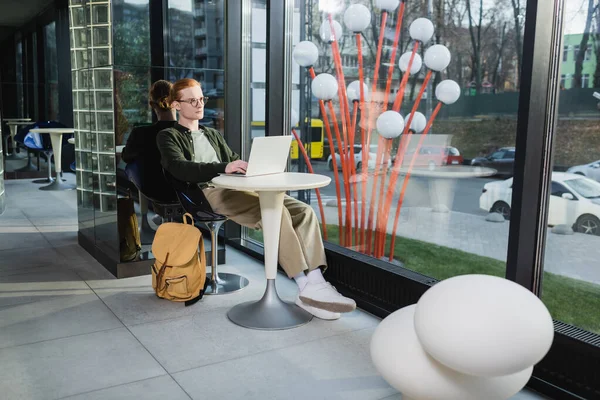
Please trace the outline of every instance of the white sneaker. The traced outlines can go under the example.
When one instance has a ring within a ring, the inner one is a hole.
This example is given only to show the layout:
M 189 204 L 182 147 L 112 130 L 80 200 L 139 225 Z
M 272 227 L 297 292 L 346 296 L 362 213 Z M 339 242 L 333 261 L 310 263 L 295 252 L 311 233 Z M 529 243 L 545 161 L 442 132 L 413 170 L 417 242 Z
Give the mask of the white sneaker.
M 299 297 L 296 297 L 295 304 L 299 307 L 303 309 L 319 319 L 328 320 L 336 320 L 340 318 L 342 314 L 338 313 L 332 312 L 311 306 L 301 301 Z
M 345 297 L 338 293 L 336 289 L 329 282 L 317 283 L 313 283 L 309 282 L 299 294 L 300 300 L 310 306 L 333 312 L 343 313 L 355 310 L 356 306 L 355 300 Z

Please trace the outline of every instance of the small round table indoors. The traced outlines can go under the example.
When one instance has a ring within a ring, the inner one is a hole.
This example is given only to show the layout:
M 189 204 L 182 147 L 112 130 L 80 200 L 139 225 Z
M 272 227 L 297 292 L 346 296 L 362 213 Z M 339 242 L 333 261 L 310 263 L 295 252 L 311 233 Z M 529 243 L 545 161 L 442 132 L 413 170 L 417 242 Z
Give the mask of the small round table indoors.
M 38 188 L 41 190 L 71 190 L 76 188 L 72 185 L 63 183 L 60 176 L 62 169 L 61 163 L 62 143 L 62 138 L 63 134 L 70 134 L 74 133 L 74 128 L 36 128 L 29 131 L 42 134 L 46 133 L 50 135 L 52 148 L 54 157 L 56 179 L 48 185 Z M 51 168 L 50 161 L 49 164 L 49 169 Z
M 322 175 L 314 174 L 285 172 L 285 173 L 252 177 L 236 176 L 218 176 L 211 181 L 215 187 L 244 191 L 252 191 L 258 193 L 261 212 L 264 242 L 265 269 L 267 281 L 266 289 L 262 299 L 236 305 L 227 314 L 229 319 L 236 324 L 247 328 L 265 330 L 278 330 L 294 328 L 306 324 L 312 319 L 312 315 L 294 304 L 286 302 L 280 299 L 275 286 L 275 281 L 277 274 L 278 255 L 280 228 L 285 192 L 292 190 L 303 190 L 324 187 L 330 183 L 331 178 Z
M 10 130 L 10 134 L 11 135 L 5 137 L 5 148 L 7 153 L 6 160 L 21 160 L 23 157 L 18 156 L 15 150 L 16 150 L 15 137 L 17 133 L 19 126 L 31 125 L 31 118 L 11 118 L 9 119 L 4 119 Z M 12 144 L 12 153 L 8 156 L 8 139 L 10 137 Z

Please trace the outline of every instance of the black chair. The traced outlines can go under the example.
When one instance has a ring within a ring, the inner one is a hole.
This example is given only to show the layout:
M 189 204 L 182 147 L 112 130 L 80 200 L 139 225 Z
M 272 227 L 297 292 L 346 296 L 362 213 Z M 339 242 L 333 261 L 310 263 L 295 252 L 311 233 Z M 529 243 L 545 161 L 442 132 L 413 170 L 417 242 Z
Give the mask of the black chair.
M 165 221 L 171 222 L 176 218 L 182 217 L 185 212 L 172 188 L 165 188 L 166 191 L 170 190 L 173 193 L 166 193 L 165 198 L 161 199 L 150 197 L 142 191 L 141 177 L 138 165 L 134 162 L 126 165 L 125 174 L 138 190 L 140 208 L 142 219 L 140 227 L 140 236 L 142 244 L 151 244 L 153 240 L 155 231 L 150 226 L 148 222 L 148 200 L 152 203 L 154 212 L 160 216 Z
M 248 279 L 240 275 L 229 273 L 218 273 L 218 232 L 223 223 L 227 222 L 227 217 L 214 212 L 201 189 L 196 185 L 179 181 L 166 171 L 163 171 L 168 182 L 170 182 L 185 212 L 190 213 L 196 220 L 205 224 L 209 230 L 211 235 L 211 253 L 212 257 L 211 270 L 210 274 L 207 273 L 207 280 L 208 284 L 205 294 L 210 295 L 226 294 L 238 291 L 246 287 L 249 283 Z

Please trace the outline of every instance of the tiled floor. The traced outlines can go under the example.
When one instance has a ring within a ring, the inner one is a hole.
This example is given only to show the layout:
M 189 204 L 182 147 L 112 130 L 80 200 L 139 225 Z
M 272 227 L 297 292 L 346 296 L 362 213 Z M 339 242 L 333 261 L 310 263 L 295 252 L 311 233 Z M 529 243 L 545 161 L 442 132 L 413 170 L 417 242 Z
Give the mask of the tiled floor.
M 0 392 L 5 399 L 202 399 L 316 399 L 397 400 L 401 397 L 376 372 L 369 358 L 369 340 L 379 320 L 359 310 L 333 322 L 314 320 L 305 326 L 291 330 L 269 332 L 244 329 L 229 322 L 225 313 L 231 306 L 243 301 L 258 298 L 264 289 L 264 270 L 258 263 L 233 249 L 227 248 L 227 263 L 221 270 L 238 272 L 248 277 L 251 283 L 245 290 L 231 295 L 207 297 L 191 307 L 158 299 L 153 294 L 149 276 L 117 280 L 76 244 L 76 209 L 74 192 L 41 192 L 30 181 L 7 181 L 8 210 L 0 218 Z M 283 298 L 294 299 L 296 285 L 281 274 L 278 278 L 278 290 Z M 514 399 L 522 400 L 540 398 L 528 392 L 520 392 Z

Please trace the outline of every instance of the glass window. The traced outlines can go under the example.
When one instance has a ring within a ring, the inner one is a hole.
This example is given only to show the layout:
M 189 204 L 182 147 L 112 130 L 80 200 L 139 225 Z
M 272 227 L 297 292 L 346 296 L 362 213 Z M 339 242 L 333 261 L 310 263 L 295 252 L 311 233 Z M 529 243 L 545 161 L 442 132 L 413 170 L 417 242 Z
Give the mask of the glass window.
M 562 58 L 563 62 L 567 61 L 569 52 L 569 46 L 567 45 L 565 45 L 563 51 L 563 56 Z
M 17 96 L 17 112 L 20 117 L 24 117 L 24 92 L 23 61 L 23 41 L 18 39 L 16 46 L 16 53 L 15 57 L 16 65 L 16 74 Z
M 567 87 L 567 76 L 569 75 L 561 74 L 560 87 L 560 89 L 566 89 Z
M 592 58 L 592 45 L 588 44 L 586 48 L 585 56 L 584 60 L 586 61 L 590 61 Z
M 589 13 L 587 7 L 565 7 L 563 42 L 575 45 L 575 56 L 585 34 L 589 34 L 585 60 L 589 60 L 578 65 L 575 57 L 571 62 L 561 64 L 562 74 L 581 73 L 581 84 L 571 88 L 568 92 L 560 92 L 557 113 L 557 125 L 554 131 L 554 139 L 552 185 L 549 199 L 548 226 L 561 225 L 574 231 L 573 235 L 562 235 L 551 230 L 547 230 L 544 263 L 544 278 L 542 284 L 542 299 L 552 314 L 553 318 L 589 331 L 600 334 L 600 272 L 598 260 L 600 256 L 600 172 L 598 162 L 600 143 L 593 139 L 598 133 L 598 100 L 592 96 L 593 91 L 600 91 L 600 81 L 593 76 L 599 61 L 600 51 L 591 52 L 589 46 L 594 44 L 593 38 L 597 28 L 595 20 L 599 14 Z M 571 193 L 573 200 L 561 197 L 563 193 Z M 584 31 L 587 25 L 591 31 Z
M 581 86 L 582 88 L 586 88 L 590 87 L 590 82 L 591 84 L 590 78 L 590 74 L 582 74 Z
M 57 59 L 56 36 L 55 22 L 52 22 L 44 27 L 44 40 L 45 50 L 44 54 L 45 72 L 45 80 L 46 84 L 45 88 L 46 100 L 46 114 L 48 120 L 58 120 L 59 101 L 58 94 L 58 64 Z
M 332 183 L 319 191 L 329 206 L 321 216 L 315 194 L 302 198 L 299 193 L 292 194 L 311 205 L 323 224 L 327 240 L 347 248 L 438 279 L 474 272 L 504 276 L 509 222 L 497 225 L 489 224 L 485 218 L 490 211 L 510 210 L 510 186 L 503 181 L 513 175 L 514 155 L 502 161 L 507 149 L 515 145 L 517 107 L 519 96 L 522 43 L 514 40 L 498 41 L 505 25 L 507 37 L 523 37 L 523 18 L 498 20 L 488 4 L 481 25 L 470 23 L 457 8 L 434 7 L 435 36 L 424 46 L 416 46 L 409 34 L 409 25 L 418 18 L 427 17 L 420 8 L 406 5 L 403 18 L 399 19 L 399 9 L 391 11 L 384 26 L 381 11 L 368 0 L 341 0 L 333 2 L 314 0 L 297 1 L 295 5 L 291 43 L 294 47 L 299 41 L 310 41 L 317 47 L 318 59 L 313 63 L 315 75 L 330 74 L 345 88 L 352 82 L 363 78 L 369 97 L 363 107 L 346 107 L 347 102 L 336 94 L 332 100 L 337 127 L 328 108 L 323 108 L 311 88 L 312 79 L 307 68 L 293 61 L 292 74 L 292 108 L 300 117 L 300 131 L 313 120 L 323 125 L 323 140 L 310 142 L 311 149 L 323 147 L 323 158 L 311 157 L 310 161 L 315 172 L 332 177 Z M 432 44 L 444 44 L 452 54 L 449 64 L 439 72 L 430 72 L 425 66 L 402 84 L 403 74 L 396 64 L 400 56 L 413 50 L 422 57 Z M 377 128 L 377 122 L 384 111 L 398 111 L 406 126 L 414 104 L 425 120 L 419 132 L 412 134 L 394 129 L 390 131 L 401 136 L 389 140 Z M 367 162 L 359 172 L 350 160 L 333 171 L 328 158 L 348 145 L 363 147 L 371 149 Z M 368 7 L 373 17 L 360 36 L 360 53 L 355 34 L 345 25 L 343 16 L 347 8 L 358 3 Z M 444 80 L 454 80 L 462 95 L 454 105 L 441 105 L 434 90 Z M 329 30 L 329 14 L 332 3 L 338 7 L 331 16 L 343 29 L 336 48 L 320 35 L 321 29 Z M 469 29 L 482 37 L 481 44 L 474 50 L 470 44 Z M 402 22 L 396 53 L 393 49 L 396 26 Z M 447 154 L 464 157 L 466 162 L 448 161 Z M 434 118 L 431 128 L 424 132 L 425 123 Z M 336 193 L 336 180 L 342 189 L 339 200 Z M 500 162 L 492 162 L 485 155 L 493 154 Z M 464 26 L 456 27 L 455 20 L 464 20 Z M 380 29 L 383 29 L 383 44 L 379 46 Z M 480 4 L 470 3 L 474 13 Z M 457 170 L 465 173 L 456 180 Z M 474 238 L 473 231 L 484 233 Z
M 503 159 L 514 159 L 515 157 L 515 151 L 513 150 L 509 150 L 505 152 L 503 156 Z

